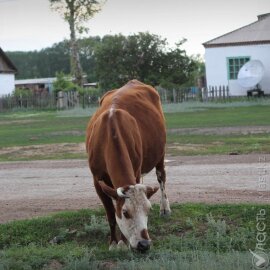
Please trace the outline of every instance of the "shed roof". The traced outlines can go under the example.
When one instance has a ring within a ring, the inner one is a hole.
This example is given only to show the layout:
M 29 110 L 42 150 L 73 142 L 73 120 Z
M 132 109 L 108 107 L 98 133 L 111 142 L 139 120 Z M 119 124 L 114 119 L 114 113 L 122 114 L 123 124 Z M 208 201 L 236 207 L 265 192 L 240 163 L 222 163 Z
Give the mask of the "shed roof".
M 15 66 L 4 52 L 1 48 L 0 46 L 0 73 L 17 73 L 17 68 Z
M 57 78 L 53 77 L 51 78 L 45 78 L 29 79 L 15 80 L 15 85 L 28 85 L 35 84 L 33 85 L 40 84 L 51 84 L 57 80 Z
M 265 13 L 267 14 L 262 14 L 257 16 L 258 20 L 250 24 L 240 28 L 233 31 L 211 40 L 204 43 L 203 44 L 205 48 L 217 47 L 234 46 L 246 45 L 259 44 L 270 44 L 270 13 Z

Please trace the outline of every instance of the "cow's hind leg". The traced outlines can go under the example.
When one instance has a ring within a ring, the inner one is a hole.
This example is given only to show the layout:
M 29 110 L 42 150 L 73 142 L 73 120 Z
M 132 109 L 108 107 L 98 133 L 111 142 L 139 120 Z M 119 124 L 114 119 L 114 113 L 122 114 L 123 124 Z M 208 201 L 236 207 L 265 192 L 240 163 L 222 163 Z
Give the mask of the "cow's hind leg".
M 110 237 L 110 250 L 117 246 L 118 240 L 117 241 L 116 230 L 116 226 L 115 209 L 113 205 L 112 199 L 105 194 L 102 190 L 98 182 L 99 179 L 95 177 L 94 178 L 94 183 L 97 193 L 103 204 L 105 209 L 109 225 L 110 229 L 111 236 Z
M 170 204 L 165 190 L 166 176 L 164 161 L 164 157 L 163 157 L 156 167 L 156 171 L 157 179 L 160 185 L 161 194 L 160 209 L 160 215 L 163 216 L 169 216 L 171 213 Z

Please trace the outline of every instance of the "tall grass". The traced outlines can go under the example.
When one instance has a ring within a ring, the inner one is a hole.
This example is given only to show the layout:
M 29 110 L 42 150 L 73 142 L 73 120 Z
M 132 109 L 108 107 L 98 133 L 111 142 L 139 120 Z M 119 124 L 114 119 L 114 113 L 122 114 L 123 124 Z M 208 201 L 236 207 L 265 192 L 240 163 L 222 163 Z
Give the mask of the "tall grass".
M 93 270 L 100 269 L 134 270 L 209 270 L 244 270 L 251 269 L 251 263 L 250 254 L 247 252 L 230 252 L 222 254 L 217 254 L 213 252 L 202 251 L 196 250 L 198 251 L 180 252 L 182 253 L 170 252 L 159 252 L 143 258 L 138 258 L 131 260 L 118 261 L 117 263 L 109 262 L 100 262 L 94 261 L 86 257 L 69 263 L 64 269 L 68 270 L 75 269 L 89 269 Z
M 171 217 L 164 219 L 159 218 L 159 207 L 155 204 L 149 218 L 149 232 L 153 242 L 151 250 L 145 254 L 124 250 L 108 251 L 109 228 L 104 216 L 104 210 L 83 210 L 76 212 L 65 212 L 48 217 L 38 218 L 26 221 L 18 221 L 0 225 L 0 270 L 15 269 L 81 269 L 112 269 L 127 270 L 131 269 L 138 270 L 152 269 L 201 270 L 207 269 L 214 270 L 241 270 L 252 269 L 252 256 L 247 250 L 254 250 L 256 245 L 256 213 L 263 207 L 268 214 L 270 210 L 269 205 L 253 205 L 249 204 L 235 205 L 173 204 Z M 270 239 L 266 239 L 266 246 L 268 252 L 270 245 Z M 270 234 L 270 228 L 266 227 L 266 235 Z

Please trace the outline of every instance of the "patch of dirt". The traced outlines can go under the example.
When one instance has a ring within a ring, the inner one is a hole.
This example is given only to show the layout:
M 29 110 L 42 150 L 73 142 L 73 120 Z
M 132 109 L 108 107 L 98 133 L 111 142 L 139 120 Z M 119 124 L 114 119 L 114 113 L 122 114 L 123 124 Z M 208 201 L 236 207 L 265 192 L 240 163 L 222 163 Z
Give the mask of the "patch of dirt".
M 85 143 L 60 143 L 56 144 L 50 144 L 38 145 L 24 146 L 8 147 L 0 148 L 0 156 L 3 155 L 15 156 L 15 154 L 17 158 L 26 158 L 36 156 L 44 156 L 44 157 L 52 155 L 53 157 L 56 153 L 59 155 L 67 153 L 71 153 L 76 154 L 84 153 L 86 152 L 85 147 Z
M 45 265 L 43 268 L 43 270 L 58 270 L 63 268 L 63 265 L 59 262 L 57 260 L 53 260 L 51 261 L 50 262 L 50 263 Z
M 167 146 L 168 150 L 169 149 L 181 151 L 201 151 L 206 150 L 207 146 L 206 144 L 184 144 L 174 143 Z
M 51 161 L 43 161 L 19 162 L 0 162 L 0 224 L 13 220 L 30 218 L 64 210 L 73 210 L 100 207 L 101 203 L 95 191 L 91 174 L 86 160 L 65 160 Z M 233 203 L 270 203 L 270 155 L 251 154 L 231 156 L 227 155 L 213 156 L 203 156 L 173 157 L 167 156 L 166 162 L 167 180 L 167 194 L 171 203 L 176 202 Z M 155 173 L 154 170 L 142 178 L 145 185 L 158 186 Z M 154 203 L 159 203 L 160 197 L 158 193 L 150 200 Z
M 36 122 L 40 122 L 43 120 L 35 120 L 25 119 L 21 119 L 19 120 L 12 120 L 4 121 L 0 121 L 0 125 L 5 125 L 20 124 L 27 124 Z
M 57 136 L 68 135 L 77 136 L 81 136 L 85 135 L 85 131 L 76 130 L 72 130 L 70 131 L 64 131 L 56 132 L 52 132 L 47 135 L 52 136 Z
M 244 135 L 253 134 L 270 133 L 270 126 L 241 126 L 243 127 L 238 126 L 236 127 L 223 127 L 203 128 L 184 128 L 170 129 L 169 128 L 168 133 L 173 134 L 186 134 L 205 135 L 224 135 L 237 134 Z

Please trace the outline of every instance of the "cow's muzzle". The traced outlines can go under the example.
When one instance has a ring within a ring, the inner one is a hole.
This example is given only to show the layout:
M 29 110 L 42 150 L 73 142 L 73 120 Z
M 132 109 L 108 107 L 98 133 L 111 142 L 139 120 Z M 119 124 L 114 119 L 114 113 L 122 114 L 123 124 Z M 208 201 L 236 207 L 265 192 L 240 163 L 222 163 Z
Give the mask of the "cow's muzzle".
M 141 252 L 145 252 L 150 249 L 150 244 L 152 243 L 148 240 L 143 240 L 139 241 L 137 246 L 137 250 Z

